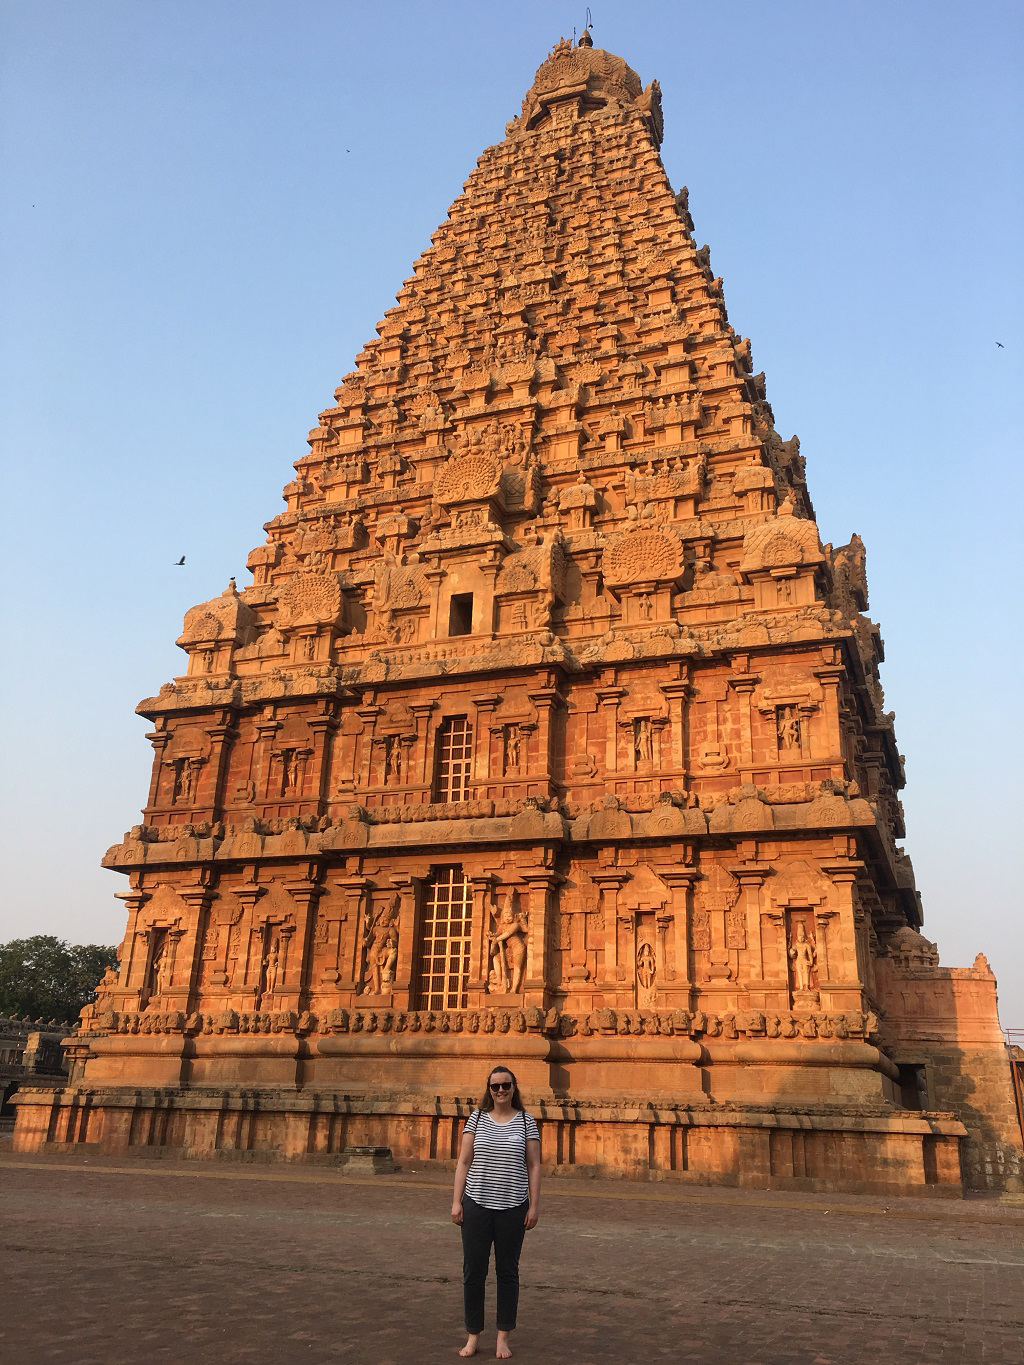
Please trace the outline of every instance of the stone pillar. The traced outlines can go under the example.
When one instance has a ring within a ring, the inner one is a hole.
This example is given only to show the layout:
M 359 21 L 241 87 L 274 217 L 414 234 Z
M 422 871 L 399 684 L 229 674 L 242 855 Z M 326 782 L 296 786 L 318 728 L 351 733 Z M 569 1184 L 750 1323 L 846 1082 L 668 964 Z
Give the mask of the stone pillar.
M 194 815 L 197 820 L 207 818 L 213 821 L 218 819 L 223 811 L 226 798 L 224 786 L 228 771 L 231 751 L 231 742 L 238 734 L 230 712 L 226 712 L 222 722 L 209 728 L 211 740 L 211 752 L 204 772 L 200 771 L 199 782 L 200 791 L 196 797 Z
M 151 775 L 150 786 L 146 810 L 152 810 L 157 806 L 161 776 L 163 771 L 165 751 L 171 736 L 165 729 L 161 728 L 150 733 L 146 737 L 152 744 L 154 752 L 154 761 Z
M 279 1008 L 300 1011 L 308 1004 L 310 964 L 312 941 L 312 925 L 317 901 L 325 889 L 316 882 L 320 872 L 315 867 L 309 869 L 312 875 L 284 883 L 295 905 L 295 927 L 283 925 L 280 931 L 280 975 L 275 995 Z
M 496 911 L 494 900 L 494 889 L 499 881 L 492 872 L 479 875 L 468 874 L 468 879 L 473 889 L 472 929 L 468 988 L 471 995 L 478 992 L 481 996 L 488 990 L 488 937 L 492 916 Z
M 373 743 L 376 720 L 384 708 L 378 705 L 368 705 L 355 708 L 355 713 L 361 721 L 363 729 L 360 738 L 358 771 L 358 784 L 362 789 L 371 785 L 374 747 Z
M 668 700 L 670 709 L 670 741 L 667 746 L 663 737 L 661 750 L 662 766 L 677 770 L 682 778 L 682 785 L 687 787 L 686 704 L 693 694 L 693 689 L 689 681 L 684 680 L 676 682 L 661 684 L 661 691 Z
M 235 995 L 244 995 L 246 1008 L 254 1003 L 258 988 L 262 959 L 262 932 L 260 932 L 259 959 L 256 964 L 254 981 L 251 964 L 256 903 L 266 888 L 251 883 L 234 889 L 234 894 L 243 906 L 243 929 L 240 935 L 240 956 L 233 968 L 228 964 L 229 985 Z
M 119 976 L 119 984 L 125 992 L 140 993 L 145 986 L 145 974 L 148 963 L 148 942 L 138 932 L 138 915 L 144 903 L 150 898 L 148 893 L 138 890 L 115 893 L 115 898 L 121 900 L 128 911 L 128 920 L 124 941 L 126 948 Z
M 338 728 L 339 722 L 337 716 L 330 711 L 309 719 L 309 727 L 313 734 L 313 771 L 316 779 L 315 786 L 309 794 L 317 803 L 318 813 L 322 812 L 324 804 L 328 798 L 329 758 L 332 737 Z
M 333 884 L 344 898 L 345 909 L 336 924 L 337 956 L 337 969 L 334 983 L 341 992 L 355 992 L 359 983 L 362 953 L 362 930 L 369 893 L 374 883 L 360 874 L 334 879 Z
M 618 869 L 600 869 L 591 873 L 592 879 L 601 891 L 605 936 L 603 973 L 598 982 L 610 990 L 618 989 L 619 970 L 618 955 L 618 898 L 621 888 L 630 878 L 629 872 Z
M 472 723 L 474 739 L 472 759 L 472 787 L 486 784 L 492 779 L 491 764 L 491 747 L 492 717 L 501 697 L 501 693 L 487 693 L 471 698 L 475 711 Z
M 839 687 L 844 675 L 844 669 L 840 666 L 829 666 L 814 670 L 814 676 L 820 681 L 824 695 L 821 710 L 825 732 L 825 753 L 817 757 L 818 762 L 824 761 L 836 765 L 833 777 L 839 781 L 842 777 L 843 756 L 839 698 Z M 809 730 L 808 718 L 805 718 L 805 723 Z
M 428 639 L 436 641 L 448 637 L 448 622 L 440 620 L 441 586 L 447 575 L 445 570 L 438 568 L 426 569 L 425 576 L 429 584 L 430 600 Z
M 544 868 L 525 869 L 520 874 L 529 891 L 529 928 L 524 986 L 529 1002 L 545 1009 L 549 1003 L 548 993 L 552 984 L 551 949 L 553 917 L 557 911 L 557 889 L 565 880 L 563 875 Z
M 557 688 L 549 687 L 529 692 L 528 697 L 537 709 L 538 727 L 537 751 L 535 762 L 527 766 L 530 774 L 541 778 L 542 795 L 552 795 L 554 776 L 554 754 L 553 750 L 554 728 L 557 723 L 555 709 L 565 706 L 565 701 Z
M 213 892 L 208 884 L 178 889 L 178 894 L 190 910 L 188 931 L 169 931 L 169 939 L 177 932 L 172 961 L 171 989 L 164 993 L 168 1008 L 189 1012 L 194 1006 L 199 981 L 201 947 Z
M 856 946 L 855 890 L 858 877 L 864 870 L 864 863 L 852 858 L 844 858 L 820 864 L 834 888 L 829 894 L 827 903 L 814 906 L 818 979 L 822 1007 L 840 1012 L 865 1010 L 864 983 L 861 978 Z
M 740 899 L 733 912 L 742 916 L 746 932 L 746 948 L 740 951 L 740 971 L 736 974 L 741 986 L 751 982 L 761 983 L 765 973 L 761 937 L 761 914 L 760 889 L 769 872 L 769 867 L 753 862 L 744 862 L 727 869 L 736 879 L 740 887 Z
M 419 749 L 420 759 L 418 781 L 429 790 L 427 799 L 430 800 L 430 789 L 433 778 L 433 756 L 430 743 L 430 716 L 438 704 L 435 699 L 427 702 L 411 703 L 410 708 L 415 718 L 417 737 L 416 743 Z M 410 766 L 409 781 L 414 780 Z
M 751 702 L 753 691 L 761 679 L 758 675 L 737 672 L 728 679 L 729 685 L 737 695 L 737 701 L 740 736 L 740 764 L 743 781 L 749 782 L 753 758 L 751 719 Z
M 399 925 L 399 947 L 393 998 L 396 1009 L 413 1009 L 416 989 L 415 970 L 420 924 L 423 876 L 392 874 L 391 883 L 401 898 Z
M 692 888 L 698 876 L 696 869 L 690 867 L 678 868 L 658 869 L 658 874 L 671 890 L 672 896 L 670 904 L 663 913 L 669 922 L 674 949 L 667 957 L 664 974 L 660 974 L 661 990 L 680 996 L 679 1007 L 688 1009 L 691 984 L 689 977 L 689 904 L 692 897 Z
M 626 694 L 626 689 L 619 687 L 603 687 L 596 690 L 595 695 L 599 704 L 603 709 L 605 737 L 605 773 L 610 779 L 619 773 L 618 750 L 618 709 L 620 701 Z
M 271 784 L 275 765 L 272 760 L 272 742 L 280 726 L 272 713 L 272 709 L 267 707 L 262 718 L 255 724 L 256 738 L 254 761 L 254 778 L 256 787 L 257 799 L 265 803 L 278 798 L 279 792 L 273 792 Z

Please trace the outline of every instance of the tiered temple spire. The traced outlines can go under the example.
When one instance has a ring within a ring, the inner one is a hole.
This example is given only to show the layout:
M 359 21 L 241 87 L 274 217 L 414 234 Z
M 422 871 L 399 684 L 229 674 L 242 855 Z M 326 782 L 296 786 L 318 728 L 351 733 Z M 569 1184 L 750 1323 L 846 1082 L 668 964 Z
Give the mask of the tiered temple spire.
M 76 1040 L 74 1085 L 58 1098 L 24 1100 L 17 1130 L 23 1149 L 82 1131 L 112 1147 L 159 1140 L 199 1151 L 272 1147 L 292 1157 L 386 1139 L 400 1157 L 450 1157 L 483 1059 L 502 1054 L 541 1103 L 550 1162 L 748 1181 L 817 1181 L 886 1189 L 959 1182 L 961 1143 L 974 1181 L 1017 1179 L 1012 1102 L 999 1080 L 994 980 L 982 958 L 963 974 L 941 969 L 921 923 L 897 794 L 904 776 L 877 675 L 882 641 L 867 612 L 863 543 L 821 544 L 797 439 L 781 439 L 748 343 L 732 330 L 707 248 L 696 246 L 685 190 L 674 195 L 660 160 L 661 92 L 585 36 L 554 47 L 500 144 L 487 150 L 319 423 L 249 566 L 254 579 L 190 610 L 180 640 L 189 669 L 143 704 L 156 754 L 145 818 L 104 860 L 130 878 L 120 972 L 105 980 Z

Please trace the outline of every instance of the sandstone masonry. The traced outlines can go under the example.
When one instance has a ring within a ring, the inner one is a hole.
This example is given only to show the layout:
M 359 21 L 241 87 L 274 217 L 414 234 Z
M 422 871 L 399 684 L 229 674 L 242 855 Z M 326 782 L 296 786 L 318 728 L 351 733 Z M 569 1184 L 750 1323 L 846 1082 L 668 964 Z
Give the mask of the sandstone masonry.
M 143 820 L 104 859 L 129 879 L 121 960 L 70 1041 L 71 1082 L 19 1095 L 18 1150 L 86 1141 L 114 1151 L 176 1146 L 196 1156 L 252 1152 L 324 1160 L 353 1146 L 389 1145 L 398 1160 L 449 1159 L 491 1061 L 511 1063 L 540 1120 L 549 1166 L 693 1180 L 932 1193 L 1021 1186 L 1021 1139 L 990 969 L 945 970 L 925 937 L 910 861 L 901 850 L 903 767 L 878 678 L 883 642 L 869 617 L 863 543 L 821 544 L 797 439 L 781 440 L 747 341 L 732 332 L 707 248 L 695 245 L 685 190 L 674 195 L 662 167 L 660 91 L 585 37 L 553 49 L 501 144 L 487 150 L 316 429 L 250 566 L 254 582 L 189 610 L 180 640 L 188 671 L 138 708 L 153 723 L 154 769 Z

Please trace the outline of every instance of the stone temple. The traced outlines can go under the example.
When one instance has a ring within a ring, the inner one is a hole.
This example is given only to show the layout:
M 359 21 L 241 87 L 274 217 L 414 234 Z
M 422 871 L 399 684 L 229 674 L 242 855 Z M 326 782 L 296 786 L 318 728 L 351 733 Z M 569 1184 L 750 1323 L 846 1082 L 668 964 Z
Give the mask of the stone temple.
M 156 755 L 143 819 L 104 859 L 127 878 L 122 955 L 71 1039 L 69 1082 L 21 1090 L 15 1144 L 21 1152 L 86 1142 L 114 1152 L 172 1147 L 197 1157 L 239 1153 L 337 1161 L 355 1147 L 389 1146 L 398 1161 L 450 1160 L 489 1065 L 509 1062 L 541 1123 L 547 1167 L 708 1182 L 929 1193 L 1021 1188 L 1021 1137 L 990 967 L 940 968 L 901 841 L 903 767 L 879 682 L 882 639 L 869 617 L 863 543 L 821 544 L 797 439 L 781 440 L 747 341 L 733 333 L 707 247 L 695 245 L 685 189 L 673 194 L 660 159 L 660 92 L 585 35 L 555 46 L 501 143 L 487 150 L 316 428 L 249 567 L 254 579 L 188 611 L 180 639 L 188 671 L 140 705 Z

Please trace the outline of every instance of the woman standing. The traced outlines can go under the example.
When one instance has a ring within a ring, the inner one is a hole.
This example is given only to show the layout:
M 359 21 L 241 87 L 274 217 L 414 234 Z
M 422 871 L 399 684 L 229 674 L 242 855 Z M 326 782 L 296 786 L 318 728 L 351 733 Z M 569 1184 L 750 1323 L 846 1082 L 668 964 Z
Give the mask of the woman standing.
M 461 1357 L 475 1356 L 484 1323 L 484 1292 L 493 1242 L 497 1285 L 497 1328 L 496 1359 L 510 1359 L 509 1333 L 515 1328 L 519 1293 L 518 1263 L 525 1232 L 536 1226 L 539 1217 L 540 1137 L 535 1120 L 525 1112 L 514 1073 L 501 1065 L 491 1071 L 483 1099 L 466 1122 L 456 1173 L 451 1220 L 461 1227 L 463 1244 L 465 1324 L 468 1338 Z

